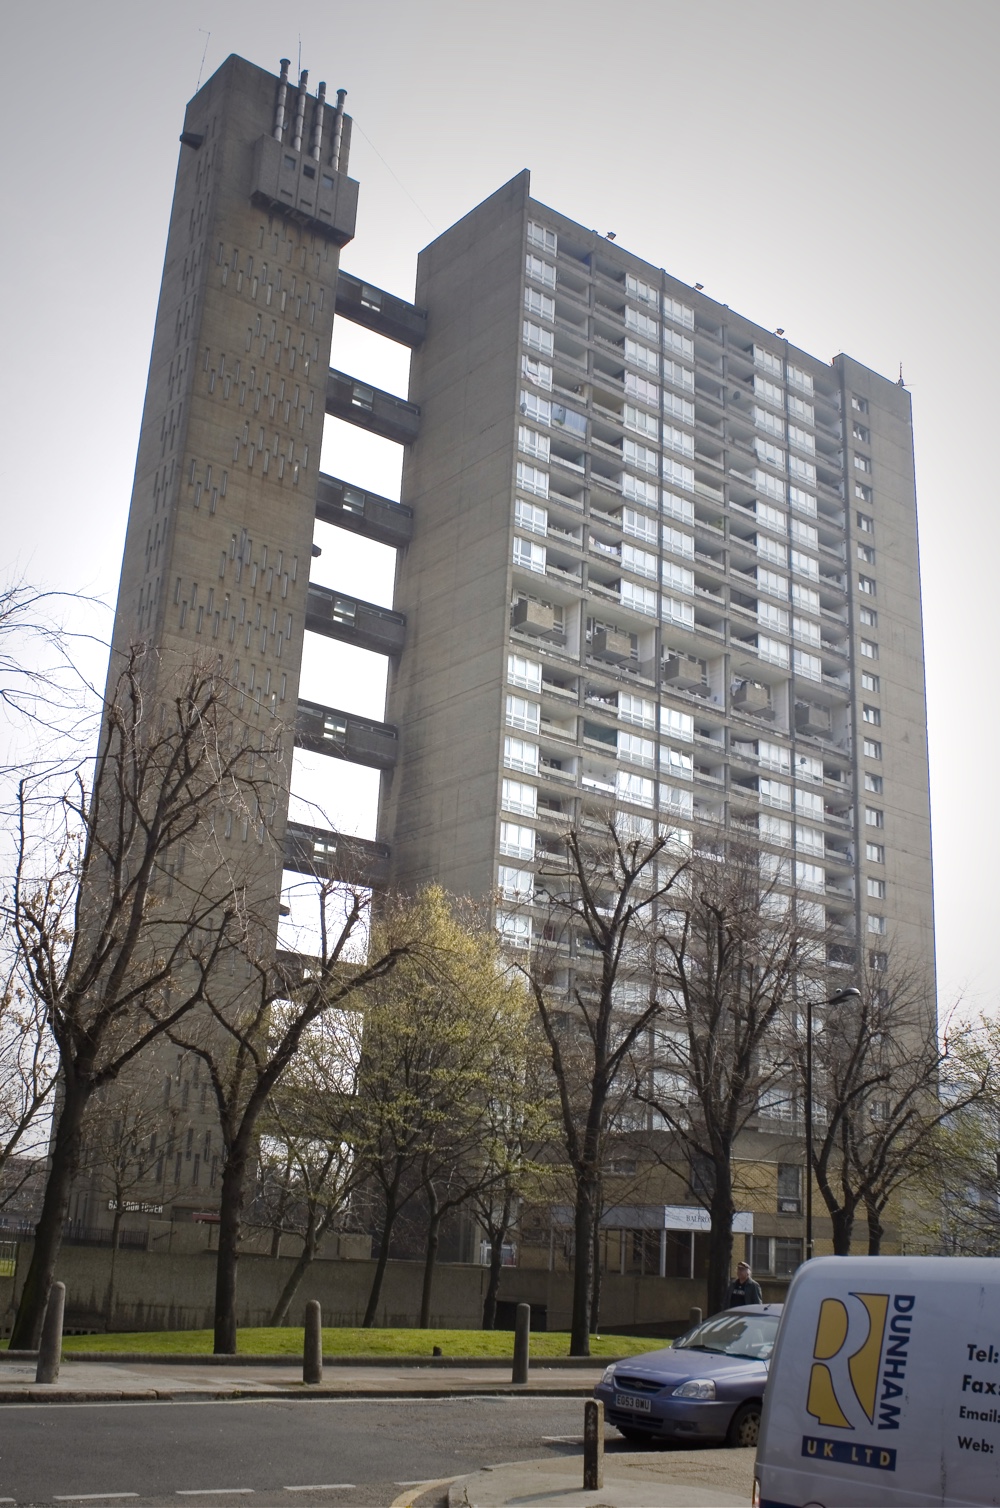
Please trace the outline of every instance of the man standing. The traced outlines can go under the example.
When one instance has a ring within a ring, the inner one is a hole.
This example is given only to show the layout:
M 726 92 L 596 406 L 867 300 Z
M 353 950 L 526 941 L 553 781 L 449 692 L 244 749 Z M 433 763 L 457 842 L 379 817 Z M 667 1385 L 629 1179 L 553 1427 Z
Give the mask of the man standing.
M 727 1300 L 727 1307 L 735 1307 L 763 1303 L 762 1294 L 759 1284 L 752 1278 L 750 1266 L 745 1260 L 737 1265 L 737 1275 L 735 1281 L 731 1284 Z

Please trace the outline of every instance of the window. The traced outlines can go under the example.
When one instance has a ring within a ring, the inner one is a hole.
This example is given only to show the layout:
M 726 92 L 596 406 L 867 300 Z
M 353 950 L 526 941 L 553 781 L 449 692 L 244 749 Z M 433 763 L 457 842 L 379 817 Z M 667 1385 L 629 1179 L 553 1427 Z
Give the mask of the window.
M 802 1166 L 795 1164 L 791 1165 L 778 1163 L 777 1180 L 778 1213 L 799 1214 L 802 1208 Z
M 694 330 L 694 312 L 691 307 L 665 294 L 662 303 L 662 310 L 664 317 L 669 319 L 687 329 Z
M 873 641 L 861 638 L 859 647 L 861 656 L 871 660 L 878 660 L 879 656 L 879 648 L 877 643 Z
M 820 599 L 818 591 L 797 582 L 792 584 L 792 600 L 795 607 L 817 614 L 820 612 Z
M 759 791 L 760 801 L 764 805 L 784 810 L 791 810 L 792 802 L 792 791 L 790 786 L 782 782 L 761 776 L 759 780 Z
M 540 706 L 519 696 L 511 694 L 506 697 L 506 722 L 508 726 L 523 729 L 537 734 L 540 727 Z
M 863 704 L 862 709 L 862 715 L 864 723 L 880 727 L 881 719 L 880 709 L 876 706 L 869 704 Z
M 693 571 L 670 560 L 664 560 L 661 564 L 661 579 L 664 586 L 671 589 L 691 594 L 695 592 L 695 579 Z
M 539 766 L 539 749 L 537 745 L 515 737 L 507 736 L 504 741 L 504 767 L 537 774 Z
M 524 295 L 524 306 L 527 313 L 550 322 L 554 320 L 555 308 L 555 301 L 551 296 L 533 288 L 526 288 Z
M 867 457 L 858 453 L 854 453 L 853 462 L 855 469 L 867 474 L 872 474 L 872 465 L 871 460 Z
M 676 451 L 688 457 L 694 457 L 694 439 L 692 435 L 671 425 L 663 424 L 662 442 L 665 447 Z
M 814 391 L 813 377 L 802 368 L 789 364 L 786 370 L 787 382 L 808 395 L 812 395 Z
M 822 680 L 822 663 L 820 657 L 802 650 L 796 649 L 793 654 L 793 668 L 798 675 L 818 681 Z
M 630 372 L 625 373 L 625 390 L 627 395 L 652 407 L 658 407 L 660 396 L 659 386 L 654 382 Z
M 675 778 L 689 780 L 693 779 L 693 759 L 690 755 L 662 745 L 660 750 L 661 762 L 661 772 L 665 775 Z
M 544 536 L 547 532 L 548 524 L 548 512 L 545 508 L 522 499 L 515 499 L 515 524 L 526 531 Z
M 686 424 L 693 425 L 695 421 L 695 415 L 694 404 L 689 400 L 669 392 L 664 394 L 663 401 L 664 412 L 671 415 Z
M 665 325 L 663 332 L 663 345 L 675 354 L 693 361 L 694 353 L 693 340 L 681 334 L 670 327 Z
M 798 426 L 789 424 L 788 429 L 788 441 L 790 445 L 810 455 L 816 455 L 816 442 L 814 436 L 806 430 Z
M 549 491 L 549 477 L 548 472 L 523 462 L 518 462 L 516 470 L 516 484 L 521 489 L 542 497 L 547 498 Z
M 788 398 L 788 412 L 794 418 L 799 419 L 810 425 L 815 425 L 815 409 L 813 405 L 791 394 Z
M 797 849 L 801 852 L 808 853 L 821 857 L 825 856 L 825 839 L 822 830 L 813 828 L 796 823 L 795 832 L 795 840 Z
M 627 692 L 620 692 L 618 699 L 618 715 L 622 720 L 639 726 L 651 728 L 655 728 L 656 709 L 655 702 Z
M 864 774 L 864 789 L 869 792 L 879 794 L 883 792 L 884 781 L 881 775 L 866 771 Z
M 625 360 L 656 376 L 659 372 L 660 364 L 658 352 L 640 344 L 626 336 L 625 345 Z
M 554 335 L 526 319 L 523 324 L 523 343 L 532 350 L 537 350 L 543 355 L 552 356 L 554 351 Z
M 791 536 L 796 543 L 812 549 L 819 549 L 819 540 L 818 529 L 814 526 L 793 517 L 791 521 Z
M 529 900 L 533 892 L 533 876 L 530 870 L 513 868 L 509 866 L 501 865 L 498 869 L 498 888 L 506 900 Z
M 500 825 L 500 853 L 506 856 L 534 860 L 535 848 L 535 832 L 531 827 L 502 821 Z
M 655 287 L 631 274 L 626 274 L 625 283 L 627 297 L 634 298 L 655 308 L 659 307 L 659 293 Z
M 863 741 L 863 752 L 866 757 L 881 760 L 882 756 L 882 745 L 880 741 L 866 738 Z
M 883 879 L 868 877 L 866 881 L 866 888 L 868 897 L 876 899 L 885 899 L 887 890 L 886 881 Z
M 644 738 L 640 735 L 619 730 L 617 737 L 617 750 L 619 759 L 651 767 L 655 762 L 655 746 L 653 740 Z
M 517 780 L 505 779 L 502 782 L 501 805 L 505 810 L 530 816 L 535 816 L 537 808 L 537 789 L 531 785 Z
M 754 396 L 779 409 L 783 410 L 785 405 L 784 400 L 784 391 L 782 387 L 755 373 L 753 379 L 753 386 Z
M 758 834 L 764 840 L 780 846 L 790 847 L 792 842 L 792 822 L 762 812 L 758 818 Z
M 654 509 L 658 507 L 659 489 L 656 483 L 643 478 L 634 476 L 630 473 L 624 473 L 622 479 L 622 490 L 623 496 L 629 499 L 640 502 Z
M 879 808 L 865 806 L 865 824 L 871 826 L 878 828 L 884 828 L 884 811 Z
M 851 406 L 854 411 L 863 414 L 868 414 L 869 408 L 868 400 L 859 396 L 852 394 L 851 399 Z
M 746 1238 L 748 1259 L 754 1272 L 762 1276 L 790 1277 L 803 1261 L 803 1240 L 799 1238 L 749 1236 Z M 766 1110 L 768 1115 L 787 1120 L 792 1116 L 793 1105 L 790 1093 L 777 1088 L 769 1092 L 767 1098 L 776 1098 L 779 1108 Z M 761 1096 L 762 1107 L 766 1096 Z
M 874 519 L 869 515 L 859 510 L 856 513 L 857 525 L 860 531 L 865 533 L 874 534 Z
M 622 514 L 622 528 L 624 533 L 633 537 L 645 540 L 655 545 L 658 538 L 658 527 L 656 521 L 646 515 L 629 508 L 624 508 Z
M 526 354 L 522 354 L 522 377 L 547 391 L 551 391 L 553 379 L 553 368 Z
M 695 542 L 694 537 L 666 525 L 662 527 L 661 540 L 663 549 L 687 559 L 693 559 L 695 554 Z
M 690 392 L 694 392 L 694 375 L 693 371 L 665 357 L 662 368 L 663 380 Z
M 795 794 L 795 807 L 797 814 L 816 821 L 823 821 L 825 809 L 822 795 L 813 791 L 797 788 Z
M 757 634 L 757 647 L 758 653 L 762 659 L 769 663 L 783 667 L 787 667 L 789 663 L 789 650 L 787 645 L 768 636 Z
M 659 789 L 660 807 L 671 815 L 689 818 L 693 817 L 693 793 L 689 790 L 661 783 Z M 682 836 L 677 833 L 676 837 Z
M 764 503 L 756 502 L 755 507 L 756 517 L 763 525 L 779 533 L 784 534 L 787 528 L 787 522 L 785 514 L 780 510 Z
M 780 479 L 764 471 L 758 467 L 754 471 L 754 485 L 757 490 L 778 501 L 785 502 L 785 483 Z
M 819 580 L 819 562 L 813 557 L 793 548 L 791 552 L 791 566 L 794 573 L 803 575 L 812 580 Z
M 873 492 L 872 488 L 856 480 L 854 481 L 854 496 L 858 499 L 871 505 L 873 498 Z
M 783 418 L 759 406 L 755 406 L 753 412 L 755 426 L 765 432 L 782 440 L 785 438 L 785 424 Z
M 539 222 L 529 221 L 527 228 L 527 239 L 529 244 L 551 255 L 555 255 L 557 251 L 557 236 L 554 231 L 543 226 Z
M 822 893 L 825 889 L 825 869 L 820 865 L 803 861 L 796 861 L 795 868 L 795 884 L 801 888 Z
M 886 918 L 879 916 L 869 915 L 866 919 L 866 929 L 869 934 L 881 935 L 885 935 L 887 931 L 887 927 Z
M 622 546 L 621 554 L 622 568 L 654 580 L 657 578 L 659 562 L 657 556 L 627 543 Z
M 875 863 L 884 864 L 885 860 L 885 850 L 884 845 L 876 843 L 866 843 L 866 859 L 870 862 Z
M 652 779 L 629 772 L 618 770 L 616 774 L 616 799 L 622 800 L 650 808 L 654 805 L 654 783 Z
M 513 563 L 522 568 L 538 574 L 545 574 L 547 554 L 545 545 L 515 536 L 513 540 Z
M 692 714 L 665 707 L 660 707 L 660 732 L 686 742 L 692 741 L 694 736 L 694 719 Z
M 760 346 L 754 344 L 753 351 L 753 364 L 769 376 L 781 381 L 783 376 L 783 365 L 782 358 Z
M 888 955 L 883 952 L 869 952 L 869 959 L 870 966 L 873 972 L 885 972 L 888 968 Z M 880 1113 L 884 1116 L 886 1112 L 884 1110 Z
M 656 451 L 629 439 L 625 439 L 623 447 L 623 457 L 626 464 L 633 466 L 640 470 L 656 474 L 659 469 L 659 458 Z
M 551 401 L 543 398 L 536 394 L 526 391 L 522 391 L 520 397 L 520 410 L 521 414 L 539 424 L 547 426 L 551 424 L 552 412 L 552 406 Z
M 504 945 L 518 949 L 530 949 L 532 938 L 532 922 L 529 916 L 497 912 L 497 927 Z
M 785 747 L 763 739 L 758 741 L 758 761 L 761 767 L 787 774 L 791 771 L 791 751 Z
M 758 460 L 779 470 L 785 470 L 785 456 L 782 449 L 772 443 L 757 436 L 754 440 L 754 447 Z
M 622 580 L 620 591 L 620 599 L 623 606 L 630 608 L 634 611 L 653 617 L 657 616 L 657 594 L 655 589 L 643 586 L 628 580 Z
M 683 488 L 687 490 L 693 490 L 695 482 L 694 469 L 670 457 L 663 457 L 663 477 L 666 482 Z
M 878 618 L 876 610 L 862 605 L 859 609 L 859 620 L 862 625 L 873 628 L 878 627 Z
M 540 693 L 542 680 L 542 668 L 541 664 L 518 654 L 508 654 L 507 676 L 509 683 Z
M 824 776 L 823 760 L 818 757 L 799 752 L 796 756 L 796 772 L 799 780 L 808 780 L 819 784 L 823 784 Z
M 758 590 L 782 599 L 787 599 L 789 595 L 789 583 L 787 578 L 762 566 L 758 565 L 756 569 L 756 579 Z
M 794 636 L 817 647 L 821 646 L 821 632 L 820 625 L 809 620 L 797 616 L 793 618 L 793 632 Z
M 788 563 L 787 547 L 782 543 L 767 536 L 757 535 L 756 546 L 758 557 L 786 567 Z
M 797 486 L 791 485 L 788 490 L 789 503 L 792 508 L 799 512 L 814 518 L 818 515 L 818 506 L 816 497 L 812 494 L 805 491 Z
M 537 256 L 529 253 L 526 258 L 526 276 L 534 281 L 539 282 L 544 286 L 554 290 L 556 286 L 556 267 Z
M 852 426 L 852 437 L 856 440 L 866 444 L 870 444 L 870 431 L 864 426 L 858 422 L 854 422 Z
M 521 424 L 518 429 L 518 447 L 521 452 L 529 455 L 547 464 L 550 457 L 550 440 L 548 436 L 543 435 Z
M 859 574 L 858 579 L 858 586 L 860 591 L 865 594 L 875 596 L 877 591 L 875 581 L 871 578 L 865 575 Z
M 659 325 L 657 320 L 630 305 L 626 305 L 625 312 L 625 323 L 628 330 L 649 340 L 657 341 L 659 337 Z
M 635 433 L 640 434 L 649 439 L 655 444 L 659 435 L 659 420 L 657 416 L 627 403 L 624 407 L 623 422 L 625 428 Z
M 860 560 L 874 566 L 876 559 L 876 553 L 874 547 L 859 542 L 856 547 L 857 557 Z
M 767 628 L 779 633 L 787 634 L 789 630 L 789 614 L 787 610 L 764 602 L 758 602 L 757 617 L 758 623 Z
M 869 672 L 862 672 L 861 677 L 861 684 L 863 689 L 877 693 L 880 691 L 880 676 Z
M 790 456 L 788 466 L 789 474 L 814 486 L 817 480 L 817 473 L 815 465 L 796 456 Z

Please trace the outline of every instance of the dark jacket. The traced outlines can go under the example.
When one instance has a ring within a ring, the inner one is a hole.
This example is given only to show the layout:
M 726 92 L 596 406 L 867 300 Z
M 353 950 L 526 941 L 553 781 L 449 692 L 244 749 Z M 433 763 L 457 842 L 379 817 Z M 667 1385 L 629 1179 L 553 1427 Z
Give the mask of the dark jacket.
M 735 1279 L 730 1287 L 726 1307 L 735 1307 L 763 1303 L 762 1294 L 759 1284 L 751 1277 L 743 1285 Z

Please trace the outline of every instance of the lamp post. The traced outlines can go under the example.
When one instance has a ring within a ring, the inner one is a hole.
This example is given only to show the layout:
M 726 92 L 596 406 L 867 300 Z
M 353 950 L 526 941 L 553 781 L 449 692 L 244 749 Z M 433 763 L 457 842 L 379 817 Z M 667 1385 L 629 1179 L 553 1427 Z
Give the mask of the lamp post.
M 805 1257 L 807 1261 L 813 1258 L 813 1217 L 812 1194 L 813 1160 L 813 1065 L 812 1048 L 813 1002 L 810 997 L 806 1003 L 805 1118 L 806 1167 L 805 1196 Z M 855 987 L 846 987 L 821 1003 L 828 1006 L 836 1005 L 850 999 L 860 998 L 861 992 Z

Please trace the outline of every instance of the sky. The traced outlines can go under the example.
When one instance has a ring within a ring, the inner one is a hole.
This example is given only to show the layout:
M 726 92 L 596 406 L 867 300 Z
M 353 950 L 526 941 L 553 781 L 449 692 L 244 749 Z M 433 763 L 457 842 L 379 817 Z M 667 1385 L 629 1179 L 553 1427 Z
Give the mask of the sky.
M 986 458 L 998 337 L 994 160 L 1000 98 L 995 83 L 1000 6 L 976 0 L 619 0 L 614 4 L 561 0 L 371 0 L 349 7 L 304 0 L 296 7 L 245 0 L 90 0 L 82 5 L 39 0 L 4 9 L 8 143 L 0 275 L 7 345 L 2 367 L 0 481 L 4 528 L 0 573 L 114 603 L 184 104 L 232 51 L 276 72 L 282 55 L 347 95 L 355 125 L 349 173 L 362 184 L 357 237 L 341 257 L 345 270 L 412 298 L 417 251 L 515 173 L 530 168 L 533 195 L 690 283 L 819 357 L 843 351 L 893 379 L 901 369 L 913 400 L 926 646 L 940 1006 L 996 1013 L 1000 983 L 990 862 L 1000 839 L 1000 800 L 979 769 L 1000 723 L 980 677 L 995 638 L 993 561 L 1000 558 L 998 487 Z M 374 655 L 309 639 L 301 694 L 376 718 L 383 712 L 384 664 Z M 295 769 L 299 808 L 363 835 L 373 834 L 377 774 L 302 758 Z M 383 604 L 392 601 L 392 552 L 320 525 L 314 578 Z M 322 469 L 398 498 L 401 449 L 328 420 Z M 407 352 L 339 320 L 332 363 L 360 378 L 405 394 Z M 111 620 L 98 609 L 67 604 L 67 621 L 90 630 Z M 80 641 L 92 677 L 101 680 L 100 650 Z

